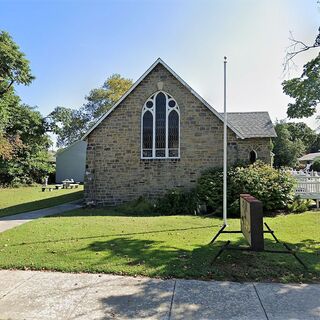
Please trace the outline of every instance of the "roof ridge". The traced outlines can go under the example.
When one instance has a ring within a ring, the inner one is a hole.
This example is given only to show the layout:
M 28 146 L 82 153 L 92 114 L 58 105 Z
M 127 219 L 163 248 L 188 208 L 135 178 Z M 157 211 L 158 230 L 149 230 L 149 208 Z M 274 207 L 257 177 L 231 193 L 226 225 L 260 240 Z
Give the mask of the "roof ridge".
M 234 113 L 232 114 L 237 114 L 252 113 L 270 113 L 267 111 L 243 111 L 235 112 L 237 111 L 234 111 L 230 112 L 226 112 L 229 114 Z M 222 114 L 223 114 L 223 112 L 219 112 Z
M 111 109 L 110 109 L 98 119 L 92 127 L 82 136 L 81 140 L 84 140 L 104 119 L 108 117 L 112 111 L 137 87 L 154 68 L 159 64 L 160 64 L 170 73 L 193 95 L 209 109 L 219 120 L 223 122 L 223 118 L 219 112 L 215 109 L 192 88 L 172 69 L 160 58 L 158 58 L 135 82 L 123 96 L 115 103 Z M 236 128 L 228 122 L 227 125 L 239 138 L 243 139 L 245 138 L 241 132 L 241 131 Z

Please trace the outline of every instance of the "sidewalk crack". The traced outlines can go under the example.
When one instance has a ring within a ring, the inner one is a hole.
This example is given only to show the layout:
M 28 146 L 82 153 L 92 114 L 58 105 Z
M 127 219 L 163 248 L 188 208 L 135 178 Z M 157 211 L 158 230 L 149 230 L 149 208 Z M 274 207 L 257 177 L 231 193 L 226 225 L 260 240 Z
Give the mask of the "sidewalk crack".
M 1 300 L 11 293 L 12 292 L 24 284 L 37 275 L 37 273 L 33 273 L 31 276 L 24 280 L 23 280 L 20 282 L 14 287 L 4 294 L 0 296 L 0 300 Z M 25 271 L 23 272 L 27 272 L 29 271 Z M 11 271 L 10 269 L 9 271 Z
M 172 319 L 171 318 L 171 316 L 173 304 L 175 293 L 176 285 L 176 281 L 178 280 L 174 280 L 174 285 L 171 299 L 169 312 L 168 316 L 168 320 Z
M 67 320 L 72 319 L 72 318 L 76 312 L 79 306 L 84 300 L 89 293 L 89 291 L 95 286 L 99 279 L 99 274 L 96 279 L 96 280 L 91 283 L 90 284 L 85 292 L 73 308 L 70 308 L 69 312 L 67 314 L 66 320 L 67 318 Z
M 267 320 L 269 320 L 269 318 L 263 304 L 259 295 L 256 287 L 254 283 L 253 282 L 253 286 L 259 301 L 261 306 L 263 310 Z

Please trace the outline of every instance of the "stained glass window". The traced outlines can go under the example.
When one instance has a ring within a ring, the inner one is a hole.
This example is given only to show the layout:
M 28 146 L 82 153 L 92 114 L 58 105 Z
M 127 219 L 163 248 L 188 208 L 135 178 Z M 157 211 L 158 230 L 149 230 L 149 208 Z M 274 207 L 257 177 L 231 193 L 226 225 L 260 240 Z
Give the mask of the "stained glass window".
M 166 99 L 165 95 L 161 92 L 156 96 L 156 133 L 155 139 L 156 147 L 155 145 L 156 151 L 157 154 L 158 151 L 158 155 L 156 154 L 156 156 L 163 157 L 165 157 L 166 141 Z
M 145 104 L 142 111 L 142 158 L 176 158 L 180 157 L 179 148 L 179 107 L 175 100 L 165 92 L 159 91 L 148 99 Z
M 152 157 L 153 134 L 153 116 L 151 112 L 149 111 L 148 111 L 144 113 L 143 118 L 143 156 L 146 157 Z
M 169 113 L 168 124 L 168 145 L 169 149 L 174 148 L 178 148 L 179 146 L 179 116 L 177 112 L 176 111 L 172 111 Z

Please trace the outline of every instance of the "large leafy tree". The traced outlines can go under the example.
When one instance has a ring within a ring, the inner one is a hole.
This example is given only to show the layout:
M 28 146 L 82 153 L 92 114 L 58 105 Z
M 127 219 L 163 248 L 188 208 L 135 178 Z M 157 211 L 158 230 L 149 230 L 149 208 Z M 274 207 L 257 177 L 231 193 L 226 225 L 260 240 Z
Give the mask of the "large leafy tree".
M 81 137 L 86 131 L 90 124 L 90 120 L 85 113 L 82 108 L 78 110 L 73 109 L 59 106 L 55 108 L 53 112 L 51 112 L 47 119 L 52 131 L 57 135 L 57 147 L 63 147 L 67 146 L 80 139 Z
M 38 182 L 46 175 L 54 169 L 49 160 L 48 149 L 51 143 L 50 137 L 46 134 L 47 130 L 47 125 L 41 114 L 34 108 L 22 104 L 19 97 L 14 93 L 14 84 L 20 84 L 29 85 L 34 78 L 29 67 L 29 62 L 19 48 L 6 31 L 0 33 L 0 185 L 9 185 L 15 183 L 27 183 Z
M 282 122 L 275 123 L 275 128 L 277 135 L 273 142 L 274 146 L 273 151 L 275 155 L 274 160 L 274 164 L 276 167 L 289 166 L 291 167 L 296 165 L 298 157 L 302 156 L 305 152 L 306 148 L 301 138 L 295 137 L 294 138 L 292 134 L 289 129 L 290 125 L 286 123 Z
M 310 153 L 320 152 L 320 134 L 317 134 L 316 140 L 314 141 L 309 150 Z
M 291 122 L 287 122 L 286 126 L 290 134 L 290 138 L 292 142 L 301 141 L 303 144 L 306 150 L 306 152 L 311 152 L 312 147 L 313 147 L 317 140 L 318 136 L 315 130 L 311 129 L 306 123 L 302 122 L 297 123 Z
M 88 96 L 86 96 L 87 103 L 84 106 L 84 111 L 88 114 L 91 119 L 97 119 L 111 108 L 122 96 L 132 85 L 132 80 L 124 78 L 119 74 L 114 74 L 106 80 L 101 88 L 91 90 Z
M 34 79 L 30 69 L 29 62 L 25 57 L 24 53 L 21 52 L 19 46 L 16 44 L 8 33 L 4 31 L 0 31 L 0 156 L 4 159 L 9 159 L 20 145 L 18 137 L 9 135 L 5 132 L 6 125 L 8 124 L 10 111 L 14 108 L 19 105 L 20 101 L 19 97 L 13 93 L 13 83 L 28 85 Z
M 31 73 L 29 62 L 26 58 L 24 53 L 20 51 L 19 46 L 13 41 L 12 37 L 8 33 L 4 31 L 0 31 L 0 98 L 11 88 L 14 83 L 18 84 L 29 85 L 33 81 L 34 77 Z
M 122 77 L 118 74 L 112 74 L 104 83 L 102 87 L 91 90 L 89 94 L 86 98 L 87 102 L 78 110 L 59 106 L 54 109 L 47 118 L 52 130 L 58 136 L 57 143 L 58 147 L 65 147 L 80 139 L 81 137 L 97 120 L 100 117 L 111 108 L 132 85 L 132 80 Z
M 8 135 L 6 132 L 6 129 L 10 119 L 10 114 L 11 116 L 10 110 L 14 110 L 20 104 L 20 100 L 18 96 L 14 94 L 13 89 L 14 88 L 10 88 L 9 90 L 0 97 L 0 158 L 9 159 L 13 153 L 15 149 L 16 142 L 18 142 L 18 139 Z
M 302 122 L 297 123 L 280 121 L 275 124 L 275 129 L 277 133 L 277 138 L 274 139 L 274 146 L 273 151 L 275 154 L 275 160 L 274 162 L 276 167 L 285 166 L 295 166 L 299 157 L 305 153 L 316 152 L 320 152 L 320 134 L 317 134 L 315 130 L 311 129 L 308 125 Z
M 304 65 L 302 74 L 300 76 L 283 82 L 283 92 L 295 100 L 293 102 L 289 103 L 287 113 L 289 118 L 298 118 L 309 117 L 315 114 L 317 105 L 320 103 L 320 54 L 319 50 L 320 46 L 320 27 L 319 29 L 319 33 L 316 38 L 314 44 L 308 45 L 292 38 L 291 40 L 293 43 L 287 54 L 286 62 L 286 66 L 288 66 L 295 56 L 310 49 L 317 50 L 316 57 Z
M 46 134 L 47 128 L 45 121 L 40 113 L 32 107 L 19 103 L 7 109 L 8 116 L 4 128 L 0 137 L 0 185 L 9 185 L 13 183 L 25 183 L 40 182 L 44 176 L 53 171 L 53 168 L 49 158 L 48 149 L 52 143 L 49 136 Z

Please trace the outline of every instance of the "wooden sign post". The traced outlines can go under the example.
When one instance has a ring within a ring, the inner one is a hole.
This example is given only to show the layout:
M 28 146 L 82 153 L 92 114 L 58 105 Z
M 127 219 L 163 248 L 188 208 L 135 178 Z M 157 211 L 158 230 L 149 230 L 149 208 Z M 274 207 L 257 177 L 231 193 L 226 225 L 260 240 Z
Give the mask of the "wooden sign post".
M 249 247 L 240 247 L 230 246 L 231 241 L 229 240 L 222 246 L 214 258 L 211 264 L 213 264 L 217 258 L 221 255 L 224 250 L 253 251 L 283 254 L 290 254 L 294 256 L 300 264 L 307 268 L 306 266 L 296 254 L 297 253 L 286 244 L 279 241 L 274 232 L 266 223 L 263 223 L 263 203 L 249 194 L 240 194 L 240 224 L 241 230 L 225 230 L 226 226 L 225 223 L 211 241 L 211 245 L 222 233 L 242 233 L 249 245 Z M 264 248 L 264 233 L 270 234 L 276 242 L 283 245 L 286 250 L 272 250 Z M 263 230 L 265 225 L 268 230 Z
M 240 194 L 240 217 L 241 231 L 248 242 L 250 246 L 253 251 L 264 251 L 264 243 L 263 220 L 263 207 L 262 202 L 258 200 L 254 197 L 248 194 Z

